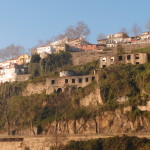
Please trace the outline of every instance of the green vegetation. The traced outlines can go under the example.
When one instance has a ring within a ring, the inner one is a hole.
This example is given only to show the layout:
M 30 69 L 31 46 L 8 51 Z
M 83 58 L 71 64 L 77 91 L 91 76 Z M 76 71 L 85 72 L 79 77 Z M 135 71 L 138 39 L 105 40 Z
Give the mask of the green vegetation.
M 67 121 L 71 119 L 88 118 L 90 118 L 91 112 L 90 108 L 89 110 L 85 107 L 79 107 L 80 99 L 84 97 L 89 93 L 95 90 L 96 86 L 96 83 L 94 82 L 82 89 L 75 89 L 70 93 L 69 91 L 64 93 L 59 93 L 61 94 L 54 93 L 50 95 L 46 95 L 44 91 L 42 94 L 36 94 L 29 96 L 24 97 L 21 93 L 24 88 L 25 88 L 26 84 L 27 83 L 19 83 L 15 82 L 11 84 L 6 83 L 2 85 L 1 88 L 0 93 L 1 91 L 0 100 L 0 116 L 1 120 L 0 121 L 0 130 L 7 130 L 9 135 L 10 134 L 15 134 L 15 129 L 21 129 L 26 127 L 30 127 L 32 129 L 33 126 L 41 126 L 41 130 L 46 132 L 48 130 L 46 125 L 53 121 L 58 120 L 63 120 Z
M 59 68 L 63 67 L 64 65 L 71 64 L 71 57 L 70 53 L 66 52 L 60 52 L 62 53 L 48 55 L 46 58 L 42 59 L 40 63 L 42 71 L 41 69 L 41 73 L 43 74 L 48 73 L 54 71 L 55 71 Z
M 146 48 L 141 48 L 133 50 L 132 49 L 132 53 L 149 53 L 150 55 L 150 47 L 144 47 Z
M 118 44 L 117 47 L 117 54 L 120 55 L 125 53 L 125 52 L 124 48 L 122 44 Z
M 132 121 L 136 121 L 136 117 L 142 117 L 150 118 L 150 113 L 146 111 L 140 111 L 138 108 L 139 105 L 145 105 L 150 98 L 150 64 L 140 65 L 119 65 L 113 66 L 100 70 L 99 75 L 99 83 L 93 82 L 84 88 L 68 90 L 62 93 L 55 93 L 48 95 L 44 92 L 41 94 L 36 94 L 29 96 L 24 97 L 22 94 L 23 89 L 25 88 L 28 82 L 45 82 L 46 78 L 54 76 L 58 76 L 58 72 L 59 68 L 64 69 L 72 70 L 78 75 L 88 74 L 99 67 L 98 61 L 94 61 L 90 63 L 80 66 L 70 66 L 71 58 L 70 54 L 66 53 L 62 53 L 58 54 L 53 54 L 40 61 L 38 56 L 36 56 L 32 59 L 32 63 L 29 64 L 29 70 L 32 74 L 31 79 L 27 82 L 18 82 L 2 84 L 0 87 L 0 131 L 7 130 L 9 134 L 13 134 L 16 128 L 21 129 L 25 127 L 29 127 L 32 129 L 33 126 L 39 126 L 41 132 L 43 131 L 47 132 L 49 127 L 48 124 L 56 120 L 57 121 L 61 120 L 66 121 L 73 120 L 73 119 L 77 120 L 82 118 L 86 121 L 99 115 L 106 111 L 114 111 L 117 109 L 121 109 L 126 106 L 132 106 L 132 111 L 127 114 L 128 118 Z M 102 105 L 84 107 L 80 105 L 82 99 L 90 93 L 95 91 L 96 88 L 99 88 L 104 104 Z M 125 102 L 121 104 L 117 101 L 120 97 L 125 97 L 129 98 Z
M 31 61 L 31 62 L 28 66 L 29 73 L 32 75 L 30 81 L 35 83 L 40 82 L 45 82 L 46 80 L 46 78 L 53 77 L 59 77 L 59 71 L 62 70 L 69 70 L 73 71 L 75 75 L 87 75 L 91 73 L 93 73 L 93 71 L 99 67 L 99 63 L 98 60 L 82 65 L 77 66 L 73 66 L 71 60 L 71 56 L 69 53 L 63 52 L 59 54 L 52 54 L 47 57 L 46 58 L 41 60 L 39 59 L 39 55 L 33 55 Z
M 40 56 L 41 55 L 35 54 L 33 55 L 32 55 L 31 59 L 31 63 L 39 63 L 41 59 Z
M 94 70 L 98 68 L 99 68 L 99 61 L 97 60 L 83 65 L 77 66 L 72 66 L 65 69 L 73 70 L 74 71 L 76 75 L 85 75 L 93 73 Z
M 62 150 L 149 150 L 150 146 L 150 140 L 145 138 L 141 139 L 136 137 L 130 137 L 126 136 L 120 137 L 117 136 L 115 137 L 103 139 L 99 139 L 84 141 L 71 141 L 68 145 L 63 148 L 60 149 Z
M 31 61 L 32 62 L 28 65 L 29 71 L 29 73 L 33 76 L 31 77 L 36 77 L 45 75 L 49 74 L 50 75 L 54 73 L 52 72 L 56 72 L 62 67 L 69 64 L 70 66 L 71 62 L 71 57 L 70 53 L 66 52 L 60 52 L 62 53 L 54 54 L 49 54 L 46 58 L 42 59 L 40 59 L 39 55 L 36 54 L 32 56 Z
M 137 95 L 139 92 L 140 94 L 140 87 L 138 87 L 136 79 L 137 74 L 144 70 L 145 69 L 144 66 L 140 65 L 136 66 L 130 65 L 117 65 L 119 66 L 115 66 L 103 69 L 100 73 L 100 83 L 101 93 L 105 102 L 113 100 L 117 100 L 119 96 L 120 97 L 125 96 L 131 97 Z

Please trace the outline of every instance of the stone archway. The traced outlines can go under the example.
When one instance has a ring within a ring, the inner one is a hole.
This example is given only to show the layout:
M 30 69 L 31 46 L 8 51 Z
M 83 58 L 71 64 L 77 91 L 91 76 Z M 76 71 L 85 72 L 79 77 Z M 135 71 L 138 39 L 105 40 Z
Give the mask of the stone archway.
M 78 88 L 76 87 L 70 87 L 70 91 L 71 93 L 73 92 Z
M 62 88 L 58 88 L 56 92 L 57 93 L 62 93 Z
M 82 87 L 78 87 L 78 89 L 82 89 Z
M 67 86 L 64 90 L 64 92 L 66 92 L 70 91 L 70 88 L 68 87 Z

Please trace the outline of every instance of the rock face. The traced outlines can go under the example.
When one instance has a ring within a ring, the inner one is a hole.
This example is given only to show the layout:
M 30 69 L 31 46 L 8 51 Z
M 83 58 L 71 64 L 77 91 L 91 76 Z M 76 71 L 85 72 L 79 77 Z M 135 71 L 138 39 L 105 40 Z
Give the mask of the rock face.
M 33 94 L 41 94 L 46 88 L 44 81 L 42 84 L 42 82 L 40 83 L 29 83 L 25 89 L 22 94 L 24 96 L 29 96 Z
M 150 132 L 150 123 L 148 119 L 140 116 L 138 116 L 133 120 L 129 119 L 128 115 L 124 113 L 119 110 L 118 110 L 114 112 L 105 112 L 96 117 L 92 119 L 85 120 L 85 119 L 74 120 L 66 121 L 54 122 L 50 125 L 47 133 L 45 134 L 52 134 L 55 130 L 57 128 L 55 128 L 57 125 L 58 133 L 69 134 L 110 134 L 114 134 L 133 133 L 145 133 Z
M 89 105 L 97 106 L 97 104 L 103 104 L 102 97 L 101 99 L 100 89 L 99 88 L 95 88 L 97 89 L 93 92 L 89 93 L 89 95 L 88 95 L 82 99 L 81 98 L 80 105 L 83 106 L 91 106 Z
M 123 110 L 117 110 L 113 112 L 111 111 L 102 113 L 97 116 L 87 120 L 82 118 L 83 119 L 66 121 L 53 122 L 49 124 L 48 128 L 43 131 L 42 136 L 25 136 L 20 140 L 5 140 L 5 141 L 0 139 L 0 150 L 51 150 L 51 148 L 49 147 L 56 145 L 56 137 L 57 139 L 58 145 L 61 144 L 65 144 L 69 142 L 67 141 L 74 140 L 83 140 L 99 138 L 104 138 L 103 136 L 109 137 L 117 135 L 127 134 L 136 133 L 138 137 L 139 136 L 146 135 L 149 139 L 150 137 L 145 133 L 150 133 L 150 121 L 146 118 L 139 116 L 134 119 L 135 120 L 130 120 L 127 114 L 126 114 L 129 110 L 130 112 L 130 107 L 127 108 Z M 20 137 L 19 136 L 19 135 L 15 137 L 12 138 Z M 57 128 L 57 135 L 56 132 L 56 126 Z M 9 139 L 9 137 L 6 138 Z

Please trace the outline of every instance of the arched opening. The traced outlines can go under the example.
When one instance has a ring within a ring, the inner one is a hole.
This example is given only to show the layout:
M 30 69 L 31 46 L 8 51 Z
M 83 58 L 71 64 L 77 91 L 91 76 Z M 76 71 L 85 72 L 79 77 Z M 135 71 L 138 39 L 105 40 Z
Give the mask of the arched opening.
M 62 89 L 60 88 L 58 88 L 57 91 L 57 93 L 62 93 Z
M 68 87 L 64 89 L 64 92 L 68 92 L 69 91 L 69 87 Z
M 71 87 L 71 92 L 74 92 L 76 89 L 76 87 Z

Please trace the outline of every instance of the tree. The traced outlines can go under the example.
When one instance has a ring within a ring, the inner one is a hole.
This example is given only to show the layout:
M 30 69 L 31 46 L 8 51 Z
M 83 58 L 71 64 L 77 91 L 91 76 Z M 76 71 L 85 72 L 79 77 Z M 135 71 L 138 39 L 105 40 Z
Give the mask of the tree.
M 15 46 L 16 45 L 12 44 L 10 45 L 5 48 L 0 50 L 0 59 L 4 60 L 11 59 L 18 57 L 22 54 L 23 54 L 24 47 L 23 49 L 23 47 L 19 45 Z
M 39 63 L 41 59 L 39 54 L 35 54 L 33 55 L 32 55 L 31 59 L 31 63 Z
M 101 40 L 105 38 L 105 35 L 102 33 L 100 33 L 97 38 L 97 40 Z
M 141 28 L 136 24 L 135 23 L 132 27 L 132 32 L 134 36 L 138 36 L 136 35 L 140 34 L 141 30 Z
M 124 32 L 122 33 L 128 34 L 128 33 L 127 29 L 123 27 L 124 28 L 121 28 L 119 32 Z
M 75 26 L 71 26 L 67 27 L 67 28 L 64 33 L 64 34 L 57 35 L 55 38 L 55 39 L 60 40 L 66 38 L 71 39 L 82 38 L 86 39 L 89 34 L 90 34 L 90 30 L 88 26 L 82 21 L 79 21 Z
M 149 19 L 146 24 L 146 26 L 145 26 L 148 31 L 150 31 L 150 19 Z

